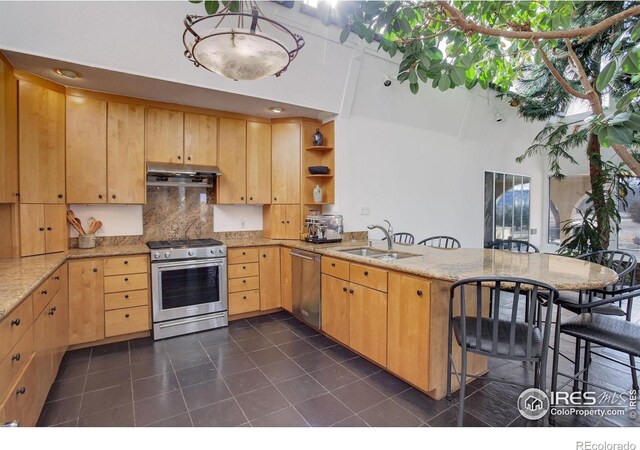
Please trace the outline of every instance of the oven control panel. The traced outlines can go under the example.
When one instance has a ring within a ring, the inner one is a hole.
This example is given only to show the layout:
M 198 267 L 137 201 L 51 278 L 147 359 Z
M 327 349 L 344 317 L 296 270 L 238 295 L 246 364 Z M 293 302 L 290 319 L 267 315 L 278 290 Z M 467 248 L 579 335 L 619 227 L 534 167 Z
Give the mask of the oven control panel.
M 151 252 L 151 261 L 173 260 L 192 259 L 221 258 L 226 257 L 226 246 L 217 246 L 215 247 L 189 248 L 182 248 L 176 249 L 155 251 Z

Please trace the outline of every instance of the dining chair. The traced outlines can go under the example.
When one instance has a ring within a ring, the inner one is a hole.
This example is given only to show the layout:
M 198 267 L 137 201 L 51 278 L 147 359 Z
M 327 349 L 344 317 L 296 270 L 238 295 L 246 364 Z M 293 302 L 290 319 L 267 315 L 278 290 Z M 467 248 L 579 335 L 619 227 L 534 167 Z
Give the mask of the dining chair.
M 461 248 L 461 245 L 458 239 L 450 236 L 446 236 L 434 236 L 424 239 L 417 243 L 417 245 L 421 245 L 430 246 L 436 248 L 451 248 L 449 249 Z
M 414 236 L 410 233 L 406 232 L 399 232 L 393 234 L 393 242 L 396 243 L 409 244 L 413 244 L 415 240 Z M 382 240 L 386 240 L 386 236 Z
M 528 253 L 530 252 L 535 253 L 540 253 L 540 250 L 536 246 L 532 244 L 527 241 L 521 240 L 508 239 L 504 240 L 499 239 L 490 242 L 485 245 L 485 248 L 490 249 L 508 250 L 513 252 Z
M 503 383 L 546 390 L 546 368 L 551 330 L 552 308 L 547 308 L 544 317 L 534 314 L 535 303 L 531 301 L 529 318 L 522 321 L 517 313 L 522 291 L 531 291 L 531 297 L 544 306 L 557 299 L 558 291 L 550 285 L 536 280 L 508 277 L 492 277 L 488 276 L 463 279 L 453 284 L 450 291 L 448 338 L 448 358 L 447 399 L 451 400 L 451 375 L 458 377 L 460 388 L 459 398 L 458 427 L 463 425 L 466 377 L 486 379 Z M 467 356 L 468 352 L 485 356 L 534 364 L 534 384 L 530 386 L 499 378 L 467 374 Z M 453 341 L 454 337 L 461 349 L 461 365 L 459 374 L 453 363 Z M 490 318 L 483 313 L 487 302 L 493 310 Z M 546 299 L 538 294 L 545 293 Z

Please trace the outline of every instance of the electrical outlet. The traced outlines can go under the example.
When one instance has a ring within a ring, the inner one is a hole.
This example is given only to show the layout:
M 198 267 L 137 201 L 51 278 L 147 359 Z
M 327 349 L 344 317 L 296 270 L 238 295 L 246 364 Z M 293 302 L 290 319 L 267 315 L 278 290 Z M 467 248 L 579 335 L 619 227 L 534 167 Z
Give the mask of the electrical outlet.
M 244 229 L 246 228 L 246 220 L 242 220 L 241 223 L 241 228 Z
M 361 215 L 369 215 L 370 213 L 370 208 L 368 207 L 361 207 L 360 214 Z
M 530 235 L 536 235 L 537 233 L 537 228 L 531 228 L 530 231 Z

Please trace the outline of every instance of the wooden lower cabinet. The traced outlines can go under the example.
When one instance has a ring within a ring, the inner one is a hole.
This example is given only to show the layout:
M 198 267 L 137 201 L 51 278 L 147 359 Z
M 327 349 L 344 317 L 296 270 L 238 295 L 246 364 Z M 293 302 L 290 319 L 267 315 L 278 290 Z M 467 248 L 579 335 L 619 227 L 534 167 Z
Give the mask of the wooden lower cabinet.
M 280 281 L 281 286 L 282 308 L 289 312 L 293 312 L 292 303 L 292 263 L 290 254 L 291 248 L 280 247 L 281 268 Z
M 137 307 L 125 308 L 107 311 L 105 313 L 105 337 L 110 337 L 138 332 L 151 329 L 150 320 L 149 306 L 139 306 Z
M 350 283 L 335 277 L 323 274 L 321 283 L 322 301 L 322 330 L 329 335 L 344 344 L 350 345 Z
M 379 291 L 350 283 L 350 301 L 349 344 L 352 348 L 380 365 L 386 365 L 387 357 L 387 294 Z
M 281 268 L 281 264 L 279 247 L 274 246 L 272 247 L 264 247 L 260 248 L 259 257 L 260 289 L 260 311 L 268 310 L 281 307 L 282 303 L 280 279 Z
M 228 299 L 229 303 L 228 307 L 229 311 L 229 315 L 233 316 L 233 315 L 246 313 L 260 310 L 260 290 L 254 290 L 252 291 L 246 291 L 229 294 Z
M 26 366 L 18 379 L 8 391 L 0 404 L 0 416 L 3 416 L 3 422 L 14 421 L 18 421 L 20 427 L 32 427 L 36 425 L 44 400 L 42 397 L 42 386 L 46 385 L 47 392 L 51 383 L 46 383 L 40 376 L 41 371 L 36 359 L 35 355 L 31 355 Z
M 424 390 L 430 390 L 429 380 L 431 312 L 431 281 L 424 279 L 396 273 L 389 273 L 388 305 L 388 338 L 387 369 L 420 388 Z
M 103 259 L 87 259 L 85 260 L 76 260 L 68 262 L 69 268 L 69 343 L 73 345 L 104 339 L 104 286 Z

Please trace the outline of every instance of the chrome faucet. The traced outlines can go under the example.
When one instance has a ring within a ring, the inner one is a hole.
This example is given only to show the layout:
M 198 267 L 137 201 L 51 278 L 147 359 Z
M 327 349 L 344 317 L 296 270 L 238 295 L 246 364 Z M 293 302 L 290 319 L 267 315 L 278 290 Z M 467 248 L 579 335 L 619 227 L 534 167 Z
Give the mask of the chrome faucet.
M 392 251 L 393 247 L 393 230 L 391 225 L 389 221 L 385 220 L 384 221 L 388 224 L 388 228 L 383 227 L 385 226 L 379 225 L 370 225 L 366 227 L 371 230 L 375 229 L 379 229 L 384 233 L 387 240 L 388 247 L 388 251 Z

